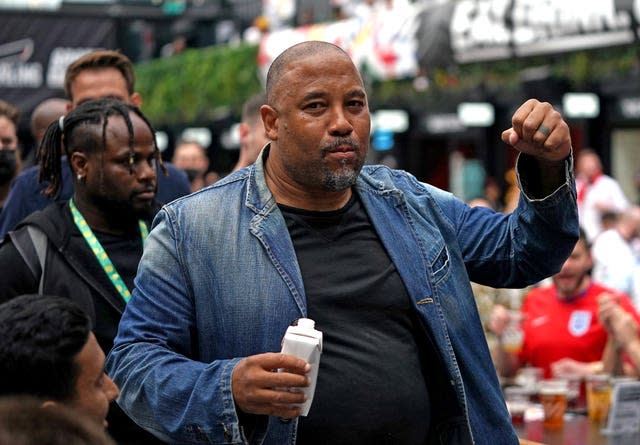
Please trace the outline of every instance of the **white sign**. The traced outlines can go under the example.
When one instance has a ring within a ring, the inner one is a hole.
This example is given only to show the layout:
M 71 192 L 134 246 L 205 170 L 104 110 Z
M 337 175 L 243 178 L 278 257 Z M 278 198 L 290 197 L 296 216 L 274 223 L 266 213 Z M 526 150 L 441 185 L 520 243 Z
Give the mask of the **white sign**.
M 450 27 L 451 41 L 455 59 L 461 63 L 514 57 L 546 54 L 592 48 L 634 43 L 633 16 L 635 15 L 636 22 L 640 21 L 640 0 L 634 0 L 634 4 L 626 9 L 619 8 L 615 0 L 586 1 L 582 0 L 459 0 L 456 5 Z
M 623 382 L 619 383 L 614 387 L 610 409 L 606 427 L 603 432 L 613 435 L 623 433 L 640 433 L 640 382 L 635 381 L 633 382 Z

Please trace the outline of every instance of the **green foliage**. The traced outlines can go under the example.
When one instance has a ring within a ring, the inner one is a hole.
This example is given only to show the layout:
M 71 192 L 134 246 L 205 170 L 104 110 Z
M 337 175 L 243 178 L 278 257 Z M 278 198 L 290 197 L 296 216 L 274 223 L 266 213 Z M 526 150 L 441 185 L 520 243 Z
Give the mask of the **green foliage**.
M 239 114 L 243 102 L 249 97 L 262 89 L 257 69 L 257 46 L 221 46 L 189 50 L 180 55 L 148 62 L 136 66 L 137 86 L 143 98 L 143 110 L 155 125 L 188 124 L 205 123 L 229 113 Z M 415 91 L 411 79 L 397 80 L 368 80 L 367 85 L 370 105 L 379 105 L 423 108 L 426 103 L 451 102 L 451 98 L 464 95 L 468 91 L 479 88 L 504 94 L 519 89 L 522 71 L 531 67 L 549 67 L 550 78 L 567 79 L 574 88 L 580 88 L 589 83 L 605 82 L 636 76 L 640 68 L 639 46 L 632 46 L 608 48 L 570 53 L 451 66 L 446 70 L 440 69 L 429 73 L 430 88 L 422 92 Z
M 257 70 L 257 46 L 220 46 L 188 50 L 183 54 L 139 64 L 135 67 L 137 79 L 136 86 L 143 99 L 142 107 L 145 113 L 155 125 L 185 123 L 206 122 L 225 112 L 233 112 L 238 113 L 245 99 L 260 91 L 262 87 Z

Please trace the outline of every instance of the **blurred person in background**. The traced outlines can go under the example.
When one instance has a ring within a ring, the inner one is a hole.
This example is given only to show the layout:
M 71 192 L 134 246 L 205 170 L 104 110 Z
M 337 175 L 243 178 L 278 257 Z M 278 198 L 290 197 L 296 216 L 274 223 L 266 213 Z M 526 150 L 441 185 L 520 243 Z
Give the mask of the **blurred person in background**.
M 57 121 L 60 117 L 65 115 L 69 109 L 70 103 L 67 99 L 59 98 L 51 98 L 46 99 L 36 106 L 31 115 L 30 124 L 31 133 L 34 139 L 36 148 L 39 146 L 43 138 L 47 128 L 52 122 Z
M 483 190 L 484 194 L 483 196 L 487 201 L 492 209 L 498 211 L 503 211 L 504 206 L 502 202 L 502 191 L 499 183 L 496 178 L 492 177 L 487 177 L 484 186 Z
M 140 107 L 143 99 L 135 90 L 135 76 L 132 63 L 127 57 L 119 52 L 110 50 L 98 50 L 86 53 L 68 66 L 65 76 L 65 93 L 69 100 L 67 112 L 81 104 L 92 99 L 109 98 L 119 100 Z M 61 166 L 61 181 L 56 194 L 49 196 L 43 192 L 50 184 L 39 182 L 39 171 L 35 165 L 16 177 L 6 201 L 6 207 L 0 215 L 0 239 L 26 217 L 34 211 L 43 209 L 53 202 L 67 201 L 73 194 L 73 180 L 71 168 L 65 156 Z M 167 174 L 158 174 L 158 183 L 157 198 L 160 203 L 166 203 L 191 192 L 191 186 L 185 173 L 169 163 L 164 163 Z
M 182 140 L 177 143 L 173 153 L 172 160 L 174 166 L 184 171 L 187 175 L 191 184 L 191 191 L 193 192 L 203 188 L 206 184 L 205 174 L 207 173 L 210 162 L 205 148 L 199 143 L 195 141 Z
M 91 322 L 87 314 L 70 299 L 57 296 L 32 294 L 19 296 L 0 305 L 0 396 L 32 396 L 42 399 L 42 406 L 47 407 L 65 406 L 76 410 L 78 416 L 85 416 L 103 429 L 107 427 L 106 418 L 110 403 L 119 395 L 119 389 L 104 372 L 105 355 L 91 330 Z
M 14 106 L 4 101 L 0 100 L 0 215 L 2 214 L 6 198 L 13 180 L 20 171 L 22 167 L 22 163 L 21 154 L 18 145 L 18 140 L 17 131 L 20 114 L 18 109 Z
M 640 207 L 632 205 L 619 214 L 613 227 L 600 233 L 596 238 L 591 249 L 593 260 L 593 267 L 592 276 L 595 281 L 629 295 L 632 299 L 636 308 L 640 309 L 640 297 L 637 293 L 635 282 L 636 278 L 640 272 L 637 254 L 634 249 L 634 243 L 640 234 Z
M 629 202 L 617 181 L 613 178 L 603 173 L 600 157 L 593 149 L 585 148 L 579 152 L 576 162 L 576 178 L 577 198 L 580 223 L 587 236 L 589 243 L 593 243 L 596 238 L 602 231 L 602 215 L 607 212 L 621 213 L 628 207 Z
M 81 103 L 59 121 L 49 125 L 39 151 L 41 177 L 50 185 L 45 191 L 53 196 L 61 185 L 63 162 L 68 163 L 72 171 L 73 195 L 69 201 L 54 202 L 43 210 L 32 213 L 12 230 L 0 245 L 0 270 L 12 273 L 0 273 L 0 302 L 21 294 L 36 293 L 71 296 L 91 318 L 94 334 L 105 355 L 111 349 L 120 318 L 128 301 L 150 223 L 159 206 L 155 199 L 160 156 L 155 139 L 155 132 L 146 118 L 137 107 L 114 99 L 100 99 Z M 121 444 L 159 443 L 152 436 L 139 428 L 114 404 L 110 412 L 110 434 Z M 64 162 L 61 155 L 64 150 L 66 157 Z
M 251 97 L 244 103 L 242 111 L 241 122 L 239 127 L 240 137 L 240 152 L 238 161 L 233 169 L 235 171 L 252 164 L 256 161 L 261 150 L 269 141 L 266 135 L 265 130 L 260 113 L 260 107 L 267 102 L 266 93 L 260 93 Z
M 116 445 L 101 426 L 96 425 L 76 410 L 58 404 L 54 407 L 50 406 L 44 406 L 41 399 L 23 396 L 0 397 L 0 444 L 5 445 Z
M 614 375 L 626 375 L 636 377 L 640 377 L 640 325 L 635 317 L 623 308 L 614 296 L 607 295 L 599 299 L 599 318 L 609 334 L 607 344 L 603 358 L 604 372 Z
M 579 377 L 601 372 L 603 367 L 602 359 L 607 339 L 607 331 L 598 318 L 599 305 L 598 300 L 600 296 L 614 294 L 623 309 L 632 315 L 635 320 L 640 321 L 640 317 L 634 308 L 629 297 L 592 280 L 589 274 L 592 266 L 592 260 L 585 234 L 581 231 L 580 239 L 558 273 L 552 276 L 552 284 L 535 288 L 525 297 L 521 310 L 523 341 L 518 351 L 511 351 L 505 340 L 505 332 L 514 315 L 500 305 L 494 308 L 489 324 L 489 329 L 497 335 L 499 348 L 494 356 L 496 368 L 500 375 L 507 377 L 514 375 L 522 366 L 527 365 L 543 368 L 545 377 L 572 375 Z
M 48 125 L 62 116 L 66 114 L 68 107 L 69 101 L 61 98 L 48 98 L 39 103 L 34 109 L 31 114 L 30 123 L 30 129 L 34 144 L 27 157 L 24 162 L 24 167 L 31 167 L 37 163 L 36 157 L 36 153 Z

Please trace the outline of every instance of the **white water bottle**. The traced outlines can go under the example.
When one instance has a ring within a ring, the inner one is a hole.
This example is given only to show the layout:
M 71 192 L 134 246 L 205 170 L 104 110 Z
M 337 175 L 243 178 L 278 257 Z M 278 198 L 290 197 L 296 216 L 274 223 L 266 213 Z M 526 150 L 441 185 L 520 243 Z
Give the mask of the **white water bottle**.
M 307 416 L 313 400 L 316 384 L 322 347 L 322 332 L 315 329 L 315 321 L 307 318 L 300 318 L 295 326 L 289 326 L 282 340 L 282 352 L 302 359 L 306 361 L 310 364 L 311 368 L 307 375 L 310 381 L 310 386 L 303 388 L 292 388 L 291 391 L 300 391 L 305 393 L 307 397 L 305 402 L 301 406 L 301 416 Z

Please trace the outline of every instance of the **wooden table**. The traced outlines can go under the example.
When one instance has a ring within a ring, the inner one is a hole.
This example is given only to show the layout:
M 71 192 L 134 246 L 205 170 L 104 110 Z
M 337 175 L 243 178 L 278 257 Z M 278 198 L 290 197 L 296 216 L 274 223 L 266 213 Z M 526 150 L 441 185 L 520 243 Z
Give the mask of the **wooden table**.
M 636 434 L 629 436 L 610 436 L 602 434 L 600 425 L 590 422 L 586 416 L 578 414 L 566 413 L 564 420 L 564 425 L 562 429 L 558 430 L 549 430 L 544 428 L 541 420 L 531 421 L 524 424 L 516 426 L 516 430 L 520 438 L 548 445 L 640 445 L 640 434 Z

